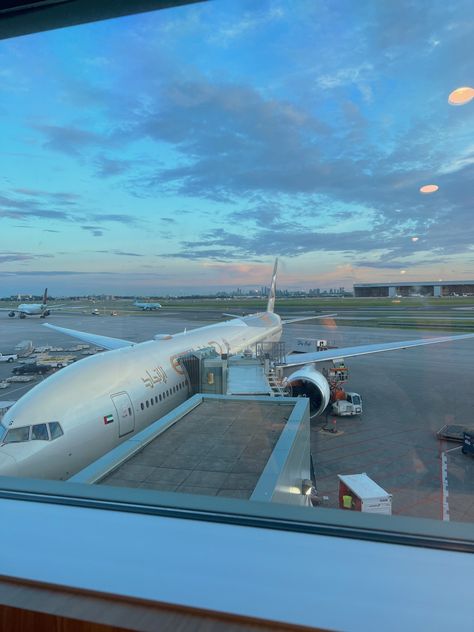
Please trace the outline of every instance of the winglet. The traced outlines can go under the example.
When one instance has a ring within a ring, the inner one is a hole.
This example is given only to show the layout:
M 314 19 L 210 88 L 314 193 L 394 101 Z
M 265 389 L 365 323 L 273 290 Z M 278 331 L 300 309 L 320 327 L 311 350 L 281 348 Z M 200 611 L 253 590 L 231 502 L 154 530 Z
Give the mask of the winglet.
M 276 282 L 277 274 L 278 260 L 278 256 L 275 261 L 273 272 L 269 294 L 267 306 L 267 312 L 274 312 L 275 299 L 276 295 Z

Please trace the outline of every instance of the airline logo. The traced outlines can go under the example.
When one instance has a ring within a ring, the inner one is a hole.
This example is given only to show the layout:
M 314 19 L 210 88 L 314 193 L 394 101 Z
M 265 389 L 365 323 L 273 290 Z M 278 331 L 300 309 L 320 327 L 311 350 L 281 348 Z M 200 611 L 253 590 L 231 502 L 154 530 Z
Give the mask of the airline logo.
M 114 420 L 113 415 L 111 414 L 108 415 L 103 417 L 104 424 L 106 425 L 112 423 Z

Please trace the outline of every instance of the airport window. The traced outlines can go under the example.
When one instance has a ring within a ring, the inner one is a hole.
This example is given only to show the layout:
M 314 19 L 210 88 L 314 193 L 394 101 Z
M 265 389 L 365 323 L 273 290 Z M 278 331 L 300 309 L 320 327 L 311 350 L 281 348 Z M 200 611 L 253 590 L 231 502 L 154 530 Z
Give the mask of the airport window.
M 11 443 L 24 442 L 29 440 L 30 426 L 23 426 L 25 427 L 14 428 L 10 429 L 7 433 L 4 439 L 4 443 Z
M 262 321 L 285 322 L 268 348 L 272 371 L 258 365 L 267 382 L 256 391 L 308 399 L 311 407 L 306 451 L 314 461 L 314 477 L 304 471 L 292 491 L 303 496 L 303 481 L 312 480 L 315 494 L 299 500 L 317 517 L 320 507 L 350 518 L 351 511 L 363 511 L 363 502 L 343 506 L 344 476 L 367 474 L 391 500 L 390 511 L 395 515 L 437 520 L 438 524 L 474 523 L 473 489 L 474 463 L 463 435 L 472 414 L 467 395 L 472 389 L 472 338 L 379 353 L 395 344 L 474 333 L 474 266 L 472 258 L 472 144 L 465 130 L 474 110 L 474 56 L 467 54 L 473 10 L 466 0 L 455 3 L 411 1 L 386 11 L 377 0 L 361 0 L 347 21 L 329 0 L 319 0 L 325 10 L 317 18 L 306 1 L 293 12 L 291 0 L 257 3 L 225 0 L 62 30 L 1 42 L 3 125 L 2 237 L 6 243 L 20 244 L 2 260 L 2 307 L 10 310 L 0 326 L 1 352 L 23 341 L 14 319 L 27 317 L 15 297 L 37 287 L 40 269 L 45 283 L 55 295 L 81 295 L 81 311 L 68 315 L 68 329 L 98 331 L 110 349 L 156 336 L 156 317 L 132 298 L 137 292 L 164 303 L 162 331 L 183 331 L 183 322 L 206 329 L 192 350 L 213 347 L 223 336 L 208 329 L 230 320 L 255 326 L 255 319 L 234 315 L 266 312 L 246 338 L 255 360 Z M 184 390 L 183 396 L 156 410 L 154 418 L 200 388 L 194 373 L 169 388 L 176 375 L 162 355 L 167 340 L 154 344 L 157 365 L 137 367 L 133 384 L 157 395 L 135 404 L 119 393 L 120 406 L 130 417 Z M 105 376 L 95 373 L 88 403 L 75 384 L 59 393 L 65 401 L 63 421 L 32 426 L 31 440 L 55 439 L 88 413 L 101 424 L 112 412 L 93 408 Z M 20 404 L 5 414 L 8 421 L 25 424 L 45 417 L 22 413 L 22 392 L 45 393 L 49 379 L 37 389 L 36 381 L 17 383 Z M 30 426 L 10 427 L 5 420 L 0 432 L 5 443 L 29 441 Z M 275 256 L 280 256 L 275 304 L 269 291 Z M 48 336 L 61 346 L 66 333 L 48 330 Z M 71 370 L 67 366 L 51 381 L 66 382 Z M 94 352 L 91 348 L 69 352 L 76 357 Z M 40 295 L 25 301 L 44 308 Z M 110 318 L 111 309 L 127 314 L 127 318 Z M 293 352 L 308 354 L 300 367 Z M 42 76 L 31 70 L 40 58 Z M 259 55 L 259 68 L 248 62 Z M 256 404 L 255 424 L 262 420 Z M 236 392 L 246 391 L 243 379 Z
M 48 428 L 46 423 L 42 424 L 37 424 L 32 426 L 31 437 L 32 440 L 42 440 L 46 441 L 49 440 Z
M 49 422 L 49 428 L 52 441 L 53 440 L 63 435 L 63 432 L 61 426 L 58 422 Z

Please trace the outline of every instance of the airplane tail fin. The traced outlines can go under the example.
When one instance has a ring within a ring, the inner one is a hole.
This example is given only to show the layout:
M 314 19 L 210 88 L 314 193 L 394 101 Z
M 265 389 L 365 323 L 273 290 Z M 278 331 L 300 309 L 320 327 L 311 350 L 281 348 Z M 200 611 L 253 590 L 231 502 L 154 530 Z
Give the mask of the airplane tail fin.
M 274 312 L 275 299 L 276 295 L 276 282 L 277 274 L 278 260 L 278 256 L 275 261 L 273 272 L 267 305 L 267 312 Z
M 46 304 L 48 299 L 47 292 L 47 288 L 45 288 L 43 296 L 43 304 Z

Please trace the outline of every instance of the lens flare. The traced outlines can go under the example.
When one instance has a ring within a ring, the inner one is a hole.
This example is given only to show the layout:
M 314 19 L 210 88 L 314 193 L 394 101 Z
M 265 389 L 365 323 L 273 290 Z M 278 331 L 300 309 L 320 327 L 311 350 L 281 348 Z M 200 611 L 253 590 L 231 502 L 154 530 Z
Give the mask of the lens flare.
M 463 105 L 471 101 L 474 97 L 474 88 L 466 86 L 454 90 L 450 94 L 448 98 L 448 103 L 452 105 Z
M 425 185 L 420 188 L 420 192 L 423 194 L 429 194 L 438 191 L 439 187 L 437 185 L 433 184 L 428 184 L 430 185 Z

